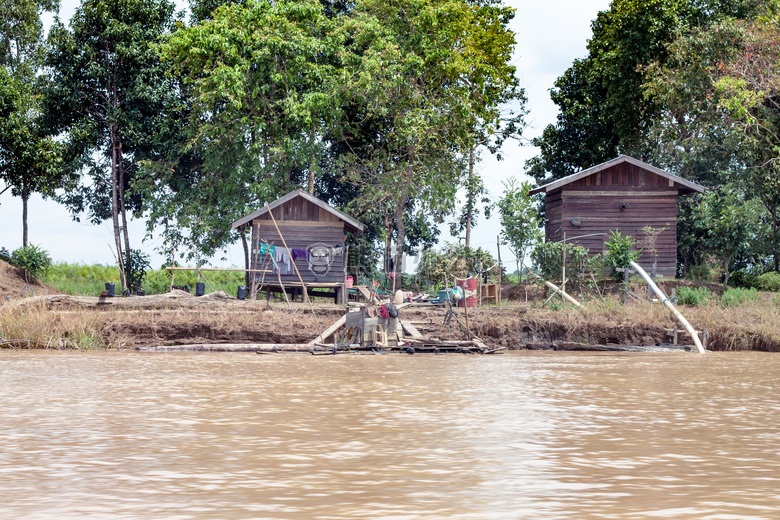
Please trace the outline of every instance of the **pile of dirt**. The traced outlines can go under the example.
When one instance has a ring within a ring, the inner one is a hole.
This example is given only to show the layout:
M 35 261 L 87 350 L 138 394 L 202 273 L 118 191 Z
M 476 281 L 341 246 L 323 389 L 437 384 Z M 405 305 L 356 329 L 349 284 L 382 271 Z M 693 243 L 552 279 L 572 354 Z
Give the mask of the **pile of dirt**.
M 54 294 L 62 294 L 58 290 L 53 287 L 39 282 L 29 283 L 25 278 L 24 271 L 0 260 L 0 303 L 22 297 Z

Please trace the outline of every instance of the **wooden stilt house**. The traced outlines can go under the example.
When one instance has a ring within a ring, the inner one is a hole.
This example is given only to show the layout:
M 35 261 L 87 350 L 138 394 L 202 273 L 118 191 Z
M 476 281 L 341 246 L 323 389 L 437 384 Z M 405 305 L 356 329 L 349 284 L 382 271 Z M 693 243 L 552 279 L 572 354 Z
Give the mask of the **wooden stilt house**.
M 667 277 L 674 277 L 676 273 L 677 249 L 677 199 L 679 195 L 704 192 L 702 186 L 628 156 L 622 156 L 532 190 L 529 194 L 546 193 L 546 211 L 545 230 L 546 240 L 558 242 L 563 240 L 565 233 L 567 244 L 575 244 L 588 248 L 591 254 L 603 253 L 609 231 L 616 230 L 631 236 L 638 242 L 646 238 L 642 228 L 646 226 L 657 228 L 668 227 L 658 237 L 656 244 L 658 250 L 657 273 Z M 638 263 L 650 273 L 654 259 L 648 254 L 643 254 Z
M 316 295 L 332 296 L 337 301 L 346 301 L 345 279 L 347 256 L 345 241 L 347 233 L 357 233 L 365 230 L 365 225 L 305 191 L 297 189 L 252 213 L 232 223 L 232 228 L 251 228 L 251 269 L 268 270 L 273 272 L 253 275 L 254 280 L 259 283 L 268 296 L 273 292 L 280 292 L 283 286 L 288 294 L 301 294 L 302 289 L 301 278 L 309 293 L 314 289 L 327 288 L 326 292 L 318 291 Z

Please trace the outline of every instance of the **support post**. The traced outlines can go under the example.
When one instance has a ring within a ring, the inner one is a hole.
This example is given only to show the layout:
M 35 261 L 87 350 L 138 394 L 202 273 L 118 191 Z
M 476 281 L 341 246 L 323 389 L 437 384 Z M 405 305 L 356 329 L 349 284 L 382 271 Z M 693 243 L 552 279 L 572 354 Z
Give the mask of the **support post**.
M 498 291 L 497 296 L 498 300 L 497 303 L 500 307 L 501 303 L 502 279 L 503 272 L 500 251 L 500 244 L 499 237 L 497 234 L 497 251 L 499 272 L 498 281 Z M 518 274 L 518 283 L 522 283 L 522 266 L 520 271 Z

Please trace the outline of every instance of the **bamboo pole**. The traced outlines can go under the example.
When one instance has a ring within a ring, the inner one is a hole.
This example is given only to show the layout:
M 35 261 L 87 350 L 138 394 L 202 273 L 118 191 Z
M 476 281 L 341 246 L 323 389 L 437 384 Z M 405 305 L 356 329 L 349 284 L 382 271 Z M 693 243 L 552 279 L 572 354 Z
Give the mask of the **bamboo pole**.
M 559 292 L 562 296 L 565 299 L 579 308 L 583 309 L 586 308 L 575 299 L 563 290 L 550 282 L 543 280 L 540 276 L 535 273 L 531 271 L 533 275 L 542 280 L 544 284 L 555 291 L 557 292 L 552 295 L 553 296 Z
M 658 295 L 664 305 L 669 308 L 680 323 L 681 323 L 692 338 L 698 350 L 702 354 L 706 352 L 696 332 L 690 324 L 674 306 L 671 302 L 669 297 L 666 296 L 644 270 L 637 263 L 632 261 L 629 265 L 647 282 L 649 287 Z
M 296 264 L 293 259 L 292 255 L 280 230 L 273 215 L 271 208 L 270 208 L 266 202 L 265 207 L 268 208 L 268 213 L 281 240 L 285 248 L 296 273 L 300 282 L 301 282 L 305 298 L 310 307 L 312 314 L 316 314 L 315 313 L 313 306 L 308 294 L 308 290 L 306 284 L 304 283 Z
M 560 290 L 562 294 L 565 294 L 566 278 L 566 233 L 564 230 L 563 234 L 562 251 L 562 281 Z

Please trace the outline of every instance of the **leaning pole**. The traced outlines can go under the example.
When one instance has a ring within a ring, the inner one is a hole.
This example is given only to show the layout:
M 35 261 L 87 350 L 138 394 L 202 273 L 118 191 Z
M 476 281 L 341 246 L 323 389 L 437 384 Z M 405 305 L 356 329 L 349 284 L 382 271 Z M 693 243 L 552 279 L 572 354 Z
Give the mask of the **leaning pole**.
M 683 326 L 693 339 L 694 343 L 698 350 L 702 354 L 706 352 L 696 332 L 690 324 L 674 306 L 671 302 L 669 297 L 665 295 L 649 276 L 637 263 L 632 261 L 629 265 L 641 276 L 642 276 L 649 286 L 661 300 L 664 305 L 670 309 L 677 319 Z

